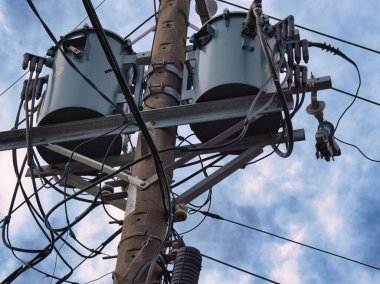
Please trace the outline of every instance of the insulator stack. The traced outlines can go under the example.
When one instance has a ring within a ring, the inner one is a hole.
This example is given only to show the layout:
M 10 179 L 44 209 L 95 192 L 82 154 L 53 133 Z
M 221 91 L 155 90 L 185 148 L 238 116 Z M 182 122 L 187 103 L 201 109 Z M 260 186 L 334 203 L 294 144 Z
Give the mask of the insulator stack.
M 201 270 L 201 266 L 202 258 L 199 250 L 193 247 L 188 246 L 184 246 L 178 250 L 174 263 L 172 279 L 171 284 L 198 284 L 199 275 Z

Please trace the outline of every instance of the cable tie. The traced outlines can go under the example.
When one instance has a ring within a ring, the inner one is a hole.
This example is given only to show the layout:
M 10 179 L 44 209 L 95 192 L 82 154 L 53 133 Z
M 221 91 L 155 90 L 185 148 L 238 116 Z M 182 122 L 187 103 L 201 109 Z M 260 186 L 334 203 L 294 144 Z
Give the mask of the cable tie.
M 72 166 L 72 165 L 71 161 L 69 161 L 65 164 L 64 171 L 67 172 L 71 172 Z
M 29 168 L 33 170 L 35 167 L 36 169 L 36 165 L 33 158 L 29 160 L 28 163 Z
M 176 147 L 176 151 L 177 150 L 181 152 L 189 152 L 190 151 L 188 146 L 180 146 Z
M 76 240 L 77 240 L 75 234 L 71 228 L 69 230 L 69 236 Z
M 3 228 L 4 225 L 8 225 L 10 223 L 11 217 L 12 216 L 8 215 L 6 216 L 5 216 L 2 222 L 3 223 L 0 228 Z
M 208 217 L 214 218 L 215 219 L 224 220 L 224 218 L 217 214 L 212 213 L 204 211 L 199 211 L 199 212 Z

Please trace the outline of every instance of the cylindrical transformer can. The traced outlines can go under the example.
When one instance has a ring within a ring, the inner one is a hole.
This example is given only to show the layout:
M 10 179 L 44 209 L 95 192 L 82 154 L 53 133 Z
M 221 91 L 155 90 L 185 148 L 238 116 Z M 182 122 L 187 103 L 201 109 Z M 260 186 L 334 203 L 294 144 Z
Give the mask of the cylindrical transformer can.
M 201 102 L 225 99 L 243 96 L 255 95 L 265 84 L 271 76 L 269 67 L 262 49 L 258 35 L 247 35 L 242 32 L 242 26 L 246 18 L 247 13 L 241 12 L 226 12 L 209 20 L 193 37 L 195 49 L 195 57 L 194 80 L 193 86 L 196 96 L 196 102 Z M 238 122 L 242 118 L 238 119 L 220 120 L 215 122 L 211 122 L 192 124 L 191 127 L 198 138 L 203 142 L 207 141 Z M 272 114 L 267 114 L 252 125 L 246 135 L 260 134 L 270 132 L 276 132 L 280 124 L 281 116 L 279 112 Z M 272 50 L 273 59 L 278 61 L 278 53 L 276 49 L 276 43 L 274 38 L 270 38 L 267 43 Z M 264 88 L 264 93 L 271 93 L 275 91 L 275 87 L 272 81 L 270 81 Z
M 115 107 L 108 102 L 73 69 L 66 60 L 58 48 L 53 53 L 53 64 L 46 91 L 42 98 L 43 102 L 39 111 L 37 120 L 38 126 L 102 117 L 117 114 Z M 102 49 L 95 32 L 92 28 L 86 27 L 71 32 L 60 39 L 60 46 L 78 69 L 82 73 L 93 82 L 98 89 L 111 101 L 122 109 L 126 106 L 124 97 L 117 81 Z M 112 136 L 103 137 L 84 144 L 75 151 L 91 158 L 120 154 L 122 146 L 122 140 L 120 136 Z M 112 32 L 105 30 L 107 40 L 127 82 L 131 85 L 132 79 L 131 66 L 123 65 L 124 58 L 133 52 L 129 44 L 123 38 Z M 67 161 L 67 159 L 39 145 L 38 151 L 43 159 L 49 163 L 61 163 Z M 72 141 L 59 144 L 71 150 L 84 141 Z

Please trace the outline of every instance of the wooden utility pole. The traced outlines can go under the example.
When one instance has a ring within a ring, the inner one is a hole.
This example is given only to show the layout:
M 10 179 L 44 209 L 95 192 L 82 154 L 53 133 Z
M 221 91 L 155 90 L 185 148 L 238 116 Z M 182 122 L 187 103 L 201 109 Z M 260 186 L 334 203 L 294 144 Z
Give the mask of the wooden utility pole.
M 183 68 L 186 49 L 186 43 L 189 9 L 189 0 L 161 0 L 151 59 L 151 65 L 148 71 L 148 76 L 144 106 L 144 110 L 160 108 L 177 105 L 179 101 L 175 94 L 180 93 L 182 80 L 180 74 Z M 165 238 L 167 227 L 167 218 L 162 198 L 160 184 L 155 182 L 143 190 L 129 186 L 127 208 L 124 220 L 121 238 L 118 248 L 118 255 L 114 279 L 114 283 L 127 284 L 144 265 L 152 259 Z M 152 137 L 158 149 L 175 146 L 176 135 L 176 127 L 162 129 L 152 129 Z M 153 157 L 136 164 L 133 168 L 132 174 L 141 179 L 147 179 L 156 173 Z M 144 138 L 140 133 L 137 144 L 135 160 L 150 152 Z M 169 165 L 174 161 L 174 152 L 167 152 L 160 155 L 163 166 Z M 162 273 L 156 268 L 150 282 L 159 283 Z M 146 273 L 145 274 L 135 283 L 145 283 Z M 169 181 L 172 176 L 172 171 L 167 173 Z

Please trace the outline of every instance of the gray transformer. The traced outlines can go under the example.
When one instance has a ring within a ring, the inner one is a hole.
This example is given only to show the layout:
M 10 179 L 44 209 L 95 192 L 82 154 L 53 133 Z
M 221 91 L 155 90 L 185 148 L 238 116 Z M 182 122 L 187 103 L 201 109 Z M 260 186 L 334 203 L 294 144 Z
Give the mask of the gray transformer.
M 116 113 L 115 108 L 95 91 L 68 63 L 58 48 L 55 52 L 53 64 L 46 91 L 42 98 L 42 104 L 38 114 L 37 122 L 39 126 L 52 124 L 108 116 Z M 77 68 L 94 83 L 99 90 L 115 104 L 119 104 L 122 109 L 126 107 L 125 100 L 93 29 L 85 27 L 71 32 L 60 39 L 60 45 Z M 122 140 L 120 135 L 103 137 L 85 144 L 77 149 L 79 153 L 93 158 L 107 155 L 115 155 L 120 154 L 122 146 Z M 123 38 L 110 31 L 105 31 L 107 39 L 125 77 L 131 87 L 133 79 L 133 66 L 123 65 L 124 58 L 132 53 L 132 49 Z M 49 163 L 59 163 L 67 161 L 67 159 L 41 146 L 37 148 L 42 158 Z M 73 150 L 81 141 L 73 141 L 60 144 L 62 146 Z
M 260 89 L 270 77 L 270 71 L 260 44 L 259 36 L 243 35 L 241 31 L 247 14 L 242 12 L 225 13 L 209 20 L 193 37 L 193 42 L 195 47 L 195 51 L 191 59 L 195 60 L 194 71 L 193 85 L 196 102 L 202 102 L 257 94 Z M 198 138 L 203 142 L 208 140 L 240 121 L 242 119 L 231 119 L 221 121 L 193 124 L 190 126 Z M 248 135 L 272 132 L 277 132 L 280 124 L 281 117 L 280 113 L 272 113 L 264 116 L 250 126 Z M 273 51 L 273 59 L 275 60 L 279 58 L 275 45 L 275 38 L 268 41 L 270 47 Z M 275 86 L 271 80 L 264 89 L 265 93 L 270 92 L 274 92 Z

